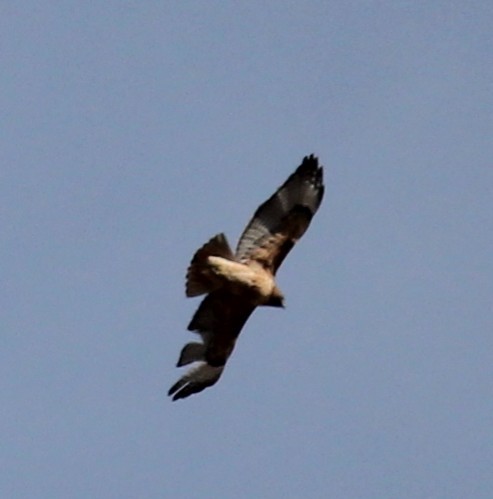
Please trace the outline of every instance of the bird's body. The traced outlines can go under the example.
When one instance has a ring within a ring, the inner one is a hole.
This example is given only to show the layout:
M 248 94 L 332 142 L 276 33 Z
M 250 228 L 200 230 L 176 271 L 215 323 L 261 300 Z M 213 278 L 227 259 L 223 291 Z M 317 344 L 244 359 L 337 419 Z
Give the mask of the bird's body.
M 232 251 L 223 233 L 216 235 L 196 252 L 188 269 L 186 283 L 186 296 L 191 297 L 206 294 L 188 326 L 188 330 L 198 332 L 202 339 L 202 343 L 190 342 L 182 348 L 177 367 L 197 363 L 169 389 L 168 395 L 173 395 L 173 400 L 186 397 L 216 383 L 221 375 L 227 360 L 233 351 L 238 335 L 251 314 L 257 306 L 284 307 L 284 298 L 275 281 L 275 274 L 287 254 L 307 229 L 322 200 L 324 191 L 322 167 L 318 166 L 318 159 L 312 155 L 304 158 L 302 163 L 278 190 L 258 208 L 240 238 L 236 251 Z
M 208 256 L 207 263 L 211 271 L 218 279 L 222 280 L 222 288 L 229 289 L 232 294 L 240 295 L 246 292 L 257 305 L 263 305 L 270 297 L 275 287 L 275 281 L 272 275 L 259 265 L 250 265 L 233 261 L 217 256 Z

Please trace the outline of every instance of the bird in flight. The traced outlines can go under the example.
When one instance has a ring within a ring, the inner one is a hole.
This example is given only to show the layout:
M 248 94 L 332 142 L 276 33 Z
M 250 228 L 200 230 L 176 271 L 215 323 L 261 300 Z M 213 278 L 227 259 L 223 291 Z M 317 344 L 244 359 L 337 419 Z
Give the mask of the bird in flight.
M 188 326 L 188 330 L 199 334 L 202 342 L 189 342 L 182 348 L 176 367 L 194 364 L 169 390 L 168 394 L 175 400 L 185 398 L 215 384 L 219 379 L 234 348 L 237 339 L 245 323 L 257 306 L 284 307 L 284 298 L 275 281 L 276 272 L 290 250 L 305 232 L 321 203 L 324 194 L 323 169 L 314 155 L 304 157 L 300 165 L 271 197 L 258 207 L 240 238 L 235 253 L 230 247 L 224 234 L 216 235 L 195 253 L 186 275 L 186 297 L 205 296 Z

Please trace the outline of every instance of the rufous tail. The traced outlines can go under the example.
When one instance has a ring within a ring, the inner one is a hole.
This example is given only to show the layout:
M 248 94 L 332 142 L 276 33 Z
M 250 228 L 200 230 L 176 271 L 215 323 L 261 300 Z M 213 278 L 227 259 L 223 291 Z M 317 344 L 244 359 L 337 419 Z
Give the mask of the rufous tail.
M 220 283 L 210 270 L 207 260 L 208 256 L 217 256 L 231 260 L 234 260 L 234 256 L 225 236 L 222 232 L 211 239 L 196 252 L 187 271 L 186 280 L 186 297 L 193 297 L 208 293 L 217 288 Z

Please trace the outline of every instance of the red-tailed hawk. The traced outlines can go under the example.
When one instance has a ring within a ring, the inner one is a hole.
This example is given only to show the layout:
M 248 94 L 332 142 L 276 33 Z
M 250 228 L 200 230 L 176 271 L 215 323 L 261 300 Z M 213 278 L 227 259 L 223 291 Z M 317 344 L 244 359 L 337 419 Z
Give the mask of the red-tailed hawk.
M 290 250 L 307 229 L 322 200 L 324 191 L 322 166 L 318 165 L 318 158 L 311 155 L 304 158 L 302 163 L 278 190 L 258 208 L 241 236 L 235 254 L 231 250 L 224 234 L 216 235 L 195 253 L 187 272 L 186 281 L 186 296 L 191 297 L 207 294 L 201 303 L 188 326 L 188 330 L 197 332 L 203 341 L 186 343 L 181 352 L 176 367 L 197 363 L 170 388 L 168 393 L 175 400 L 187 397 L 217 383 L 243 326 L 257 306 L 283 307 L 283 295 L 276 285 L 274 277 L 279 267 Z

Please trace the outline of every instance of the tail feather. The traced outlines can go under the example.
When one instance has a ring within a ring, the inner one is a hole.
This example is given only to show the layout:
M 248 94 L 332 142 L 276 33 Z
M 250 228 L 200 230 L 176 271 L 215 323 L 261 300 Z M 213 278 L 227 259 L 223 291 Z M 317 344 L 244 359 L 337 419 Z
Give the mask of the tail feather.
M 186 297 L 192 297 L 211 292 L 217 287 L 217 281 L 209 270 L 207 262 L 207 257 L 212 256 L 217 256 L 232 260 L 234 260 L 234 256 L 225 236 L 222 233 L 215 236 L 210 240 L 196 252 L 187 271 L 186 282 Z

